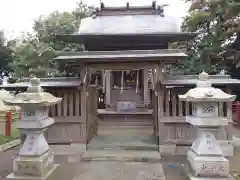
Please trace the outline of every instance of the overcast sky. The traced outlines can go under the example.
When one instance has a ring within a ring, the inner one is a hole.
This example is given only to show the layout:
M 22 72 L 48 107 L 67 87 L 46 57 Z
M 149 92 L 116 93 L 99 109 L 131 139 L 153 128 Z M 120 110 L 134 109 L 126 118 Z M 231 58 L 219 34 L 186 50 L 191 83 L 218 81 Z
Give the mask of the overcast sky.
M 0 30 L 3 29 L 7 38 L 12 38 L 20 36 L 22 32 L 31 32 L 34 19 L 41 15 L 46 15 L 56 10 L 61 11 L 70 11 L 76 7 L 76 3 L 81 0 L 1 0 L 0 7 Z M 189 5 L 190 4 L 185 4 L 184 0 L 158 0 L 156 4 L 169 4 L 169 6 L 165 8 L 165 13 L 171 16 L 176 17 L 180 22 L 180 18 L 186 15 Z M 102 0 L 106 6 L 111 5 L 109 6 L 114 6 L 125 5 L 127 0 L 107 0 Z M 131 5 L 151 5 L 152 0 L 128 0 Z M 82 0 L 89 5 L 99 6 L 101 0 Z

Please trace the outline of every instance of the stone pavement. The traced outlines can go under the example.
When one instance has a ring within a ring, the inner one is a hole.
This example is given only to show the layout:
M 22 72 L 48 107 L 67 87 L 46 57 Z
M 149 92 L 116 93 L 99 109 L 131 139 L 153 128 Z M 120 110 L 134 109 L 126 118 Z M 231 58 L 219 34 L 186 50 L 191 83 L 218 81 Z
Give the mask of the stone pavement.
M 0 152 L 0 180 L 1 180 L 5 179 L 3 177 L 7 176 L 10 172 L 11 173 L 13 166 L 13 160 L 16 156 L 19 150 L 19 147 L 14 147 L 16 148 L 13 148 L 3 152 Z
M 103 180 L 128 180 L 128 178 L 133 177 L 135 173 L 139 180 L 147 174 L 149 176 L 155 174 L 155 177 L 160 177 L 158 176 L 159 170 L 157 174 L 155 172 L 156 168 L 160 167 L 160 164 L 156 163 L 141 162 L 131 162 L 113 161 L 109 162 L 105 161 L 87 162 L 80 162 L 80 156 L 79 151 L 77 154 L 73 149 L 71 155 L 65 155 L 67 154 L 67 149 L 71 149 L 69 146 L 57 146 L 53 148 L 55 152 L 59 154 L 55 156 L 55 161 L 61 165 L 56 171 L 48 180 L 80 180 L 90 178 L 86 180 L 101 180 L 98 178 L 102 177 L 102 178 L 106 176 L 107 172 L 116 172 L 114 173 L 124 172 L 125 176 L 119 179 L 120 176 L 116 174 L 108 177 Z M 184 156 L 169 156 L 167 157 L 162 157 L 161 162 L 167 180 L 186 180 L 186 176 L 181 168 L 181 164 L 185 164 L 186 160 Z M 5 176 L 12 172 L 12 161 L 18 152 L 18 147 L 0 153 L 0 176 L 0 180 L 4 180 Z M 239 147 L 235 149 L 235 156 L 230 159 L 231 165 L 231 169 L 233 174 L 240 172 L 240 168 L 239 164 L 240 160 L 240 149 Z M 137 174 L 138 170 L 146 172 L 146 174 L 142 173 Z M 107 167 L 107 169 L 105 173 L 103 173 L 104 167 Z M 133 171 L 129 175 L 128 169 Z M 68 151 L 71 153 L 71 150 Z
M 162 169 L 162 165 L 157 163 L 156 164 L 152 163 L 132 162 L 134 163 L 126 162 L 88 162 L 90 163 L 86 163 L 82 164 L 81 168 L 80 168 L 82 172 L 73 179 L 76 180 L 85 180 L 83 179 L 92 180 L 144 180 L 165 180 L 165 177 Z M 93 172 L 94 169 L 94 174 Z

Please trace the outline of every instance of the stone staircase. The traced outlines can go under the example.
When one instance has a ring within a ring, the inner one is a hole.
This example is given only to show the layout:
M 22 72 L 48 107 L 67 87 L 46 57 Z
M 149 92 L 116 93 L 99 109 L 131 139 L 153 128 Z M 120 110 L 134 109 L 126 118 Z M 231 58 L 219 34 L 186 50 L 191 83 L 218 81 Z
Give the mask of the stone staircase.
M 152 111 L 140 111 L 133 113 L 116 113 L 116 111 L 111 111 L 98 111 L 99 116 L 98 125 L 98 130 L 97 135 L 91 140 L 87 146 L 87 151 L 83 154 L 82 159 L 84 161 L 122 161 L 145 162 L 160 162 L 161 157 L 158 151 L 157 138 L 153 134 L 153 124 Z
M 158 163 L 161 161 L 161 157 L 159 152 L 157 151 L 148 151 L 120 150 L 91 150 L 87 151 L 82 155 L 81 160 L 85 162 L 94 161 L 113 161 L 132 162 L 145 162 Z
M 98 130 L 98 135 L 107 134 L 119 134 L 130 133 L 134 134 L 138 133 L 145 134 L 153 134 L 153 127 L 152 110 L 135 112 L 123 113 L 116 113 L 115 111 L 104 110 L 100 111 L 99 110 Z

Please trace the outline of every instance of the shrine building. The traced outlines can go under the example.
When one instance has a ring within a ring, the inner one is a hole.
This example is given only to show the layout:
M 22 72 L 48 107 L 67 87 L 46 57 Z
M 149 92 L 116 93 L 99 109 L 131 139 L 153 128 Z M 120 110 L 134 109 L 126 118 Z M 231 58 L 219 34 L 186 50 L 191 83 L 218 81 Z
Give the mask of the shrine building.
M 83 44 L 86 50 L 79 52 L 62 52 L 55 59 L 58 63 L 75 69 L 80 73 L 80 78 L 49 78 L 41 79 L 41 86 L 55 96 L 63 98 L 61 103 L 50 108 L 50 116 L 54 117 L 56 122 L 46 133 L 46 137 L 49 143 L 62 144 L 80 143 L 88 149 L 114 149 L 120 148 L 128 149 L 135 148 L 156 150 L 163 154 L 185 155 L 196 136 L 196 129 L 185 120 L 185 116 L 191 114 L 191 103 L 180 101 L 178 95 L 186 92 L 197 84 L 197 75 L 175 75 L 168 73 L 167 69 L 178 64 L 187 56 L 183 49 L 170 49 L 172 42 L 191 41 L 197 34 L 193 32 L 182 32 L 177 21 L 173 18 L 165 15 L 163 6 L 156 6 L 154 1 L 151 6 L 133 7 L 128 4 L 124 7 L 107 7 L 102 3 L 101 8 L 95 11 L 92 16 L 82 20 L 79 31 L 74 34 L 57 35 L 58 39 L 68 43 Z M 232 137 L 232 108 L 230 104 L 221 101 L 219 114 L 229 119 L 229 127 L 219 130 L 217 137 L 226 150 Z M 228 92 L 239 84 L 239 80 L 233 79 L 226 75 L 214 75 L 209 77 L 213 85 L 220 87 Z M 7 89 L 22 90 L 28 86 L 28 79 L 21 82 L 2 86 Z M 232 155 L 227 149 L 224 155 Z

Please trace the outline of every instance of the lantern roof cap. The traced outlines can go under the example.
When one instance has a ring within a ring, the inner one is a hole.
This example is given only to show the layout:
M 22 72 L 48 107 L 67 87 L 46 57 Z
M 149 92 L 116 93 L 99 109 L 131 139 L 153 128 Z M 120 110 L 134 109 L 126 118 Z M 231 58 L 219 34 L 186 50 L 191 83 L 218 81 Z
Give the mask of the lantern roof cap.
M 34 77 L 30 79 L 30 84 L 26 92 L 20 93 L 13 97 L 14 98 L 6 99 L 4 101 L 5 103 L 11 105 L 26 106 L 24 107 L 29 106 L 34 107 L 39 106 L 39 107 L 43 106 L 47 106 L 59 103 L 60 101 L 61 103 L 62 98 L 60 98 L 56 97 L 49 93 L 45 92 L 44 92 L 40 85 L 40 79 L 35 77 Z
M 236 97 L 235 95 L 231 95 L 224 92 L 221 89 L 212 87 L 212 84 L 210 80 L 209 82 L 209 77 L 208 73 L 207 73 L 203 71 L 203 72 L 199 74 L 198 79 L 197 86 L 194 88 L 189 90 L 186 94 L 182 95 L 179 95 L 180 100 L 186 101 L 201 102 L 223 102 L 234 101 Z
M 209 79 L 209 77 L 208 73 L 204 72 L 206 71 L 202 71 L 202 73 L 200 73 L 198 77 L 200 79 L 198 80 L 205 81 Z
M 1 89 L 0 92 L 0 111 L 9 111 L 15 109 L 17 109 L 17 107 L 9 106 L 5 104 L 3 100 L 8 99 L 10 99 L 14 97 L 10 92 L 3 89 Z

